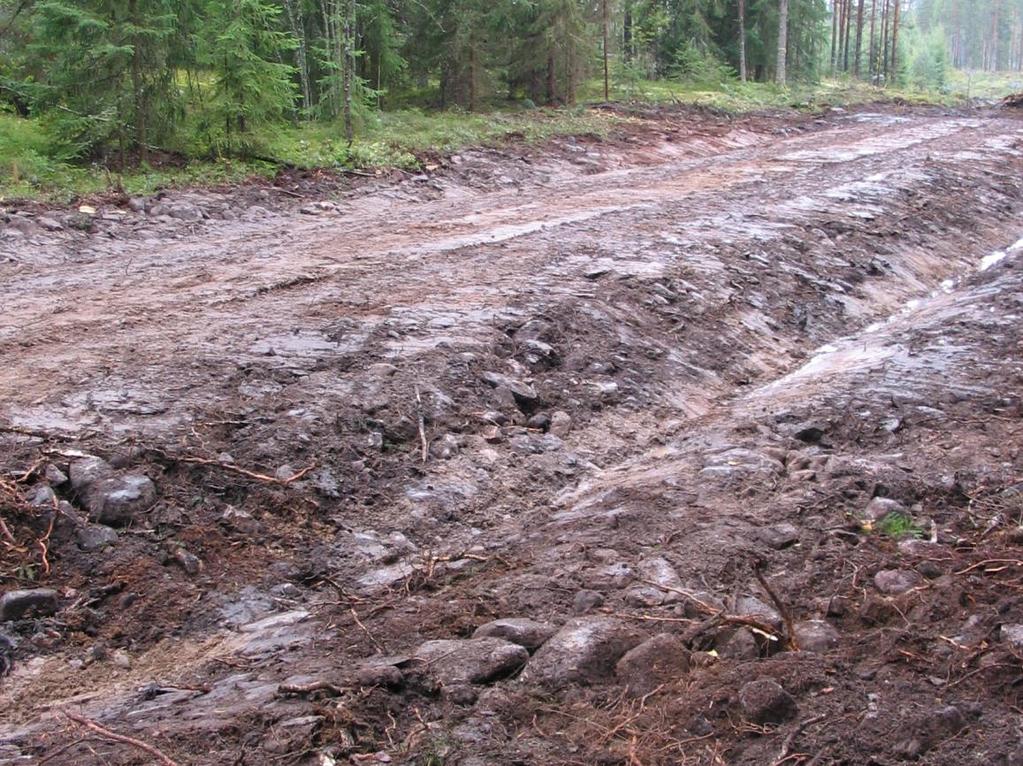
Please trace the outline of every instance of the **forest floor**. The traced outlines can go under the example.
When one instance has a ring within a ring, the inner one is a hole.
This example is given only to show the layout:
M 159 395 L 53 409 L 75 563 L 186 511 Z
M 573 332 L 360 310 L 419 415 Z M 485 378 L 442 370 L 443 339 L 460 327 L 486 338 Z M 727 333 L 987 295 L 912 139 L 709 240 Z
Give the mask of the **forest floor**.
M 806 115 L 722 117 L 692 110 L 650 109 L 607 138 L 563 138 L 437 156 L 423 173 L 343 180 L 311 172 L 229 189 L 98 200 L 91 212 L 20 204 L 0 232 L 0 577 L 0 672 L 0 764 L 607 764 L 1023 764 L 1023 454 L 1023 241 L 1023 116 L 1010 110 L 963 111 L 885 106 Z

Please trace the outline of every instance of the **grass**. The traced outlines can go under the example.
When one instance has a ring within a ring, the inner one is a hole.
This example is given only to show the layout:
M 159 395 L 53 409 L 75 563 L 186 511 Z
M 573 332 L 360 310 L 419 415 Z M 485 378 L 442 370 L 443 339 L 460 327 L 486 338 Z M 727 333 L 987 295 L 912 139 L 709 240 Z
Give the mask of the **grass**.
M 347 146 L 340 123 L 287 124 L 265 129 L 255 137 L 264 155 L 298 168 L 418 168 L 421 157 L 453 152 L 467 147 L 498 143 L 512 137 L 534 143 L 559 135 L 608 135 L 627 117 L 581 106 L 559 109 L 529 108 L 500 101 L 489 112 L 399 110 L 368 114 L 360 126 L 354 144 Z M 195 159 L 179 166 L 141 167 L 117 174 L 97 165 L 73 164 L 61 155 L 44 122 L 0 113 L 0 200 L 27 198 L 64 204 L 119 188 L 131 195 L 147 195 L 164 188 L 229 184 L 254 176 L 271 177 L 279 166 L 265 161 Z M 1023 88 L 1023 76 L 1015 73 L 992 75 L 954 73 L 946 94 L 933 94 L 894 89 L 884 90 L 845 79 L 783 88 L 768 84 L 727 81 L 712 85 L 696 85 L 667 81 L 630 80 L 618 84 L 612 93 L 612 100 L 660 105 L 675 104 L 703 106 L 733 114 L 763 110 L 794 109 L 810 112 L 832 105 L 852 105 L 882 101 L 939 104 L 961 103 L 966 94 L 989 99 Z M 580 99 L 581 104 L 603 101 L 602 82 L 594 80 L 582 85 Z
M 888 514 L 874 525 L 875 531 L 879 534 L 897 540 L 909 538 L 922 538 L 926 536 L 925 530 L 914 522 L 912 518 L 907 515 L 898 512 Z

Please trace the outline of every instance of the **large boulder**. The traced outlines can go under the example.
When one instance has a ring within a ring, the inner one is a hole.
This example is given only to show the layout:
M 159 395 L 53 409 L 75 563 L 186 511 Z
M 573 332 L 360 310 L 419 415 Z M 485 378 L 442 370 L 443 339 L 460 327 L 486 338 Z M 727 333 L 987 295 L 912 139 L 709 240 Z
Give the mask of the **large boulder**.
M 548 623 L 539 622 L 526 618 L 506 618 L 493 621 L 480 626 L 473 634 L 473 638 L 496 638 L 511 642 L 525 648 L 530 651 L 535 651 L 556 632 L 556 628 Z
M 630 625 L 614 618 L 602 616 L 579 617 L 571 620 L 544 644 L 529 663 L 522 677 L 525 682 L 553 686 L 576 683 L 587 684 L 603 682 L 612 678 L 616 664 L 623 655 L 642 641 L 645 635 Z
M 445 685 L 467 684 L 485 684 L 509 675 L 523 666 L 529 658 L 527 649 L 517 644 L 497 638 L 474 638 L 465 640 L 435 640 L 424 643 L 414 652 L 414 658 L 419 661 L 415 667 L 428 673 Z
M 628 651 L 616 664 L 616 673 L 620 681 L 626 685 L 631 696 L 639 697 L 648 694 L 661 685 L 675 680 L 687 674 L 690 668 L 689 652 L 679 638 L 667 633 L 654 636 Z

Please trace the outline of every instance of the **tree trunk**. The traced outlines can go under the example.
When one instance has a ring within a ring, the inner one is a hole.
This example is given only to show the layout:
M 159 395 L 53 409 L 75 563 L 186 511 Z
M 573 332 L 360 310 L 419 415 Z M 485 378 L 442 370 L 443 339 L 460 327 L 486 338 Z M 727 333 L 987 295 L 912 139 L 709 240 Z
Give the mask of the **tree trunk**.
M 748 79 L 746 45 L 746 25 L 745 0 L 738 0 L 739 36 L 739 71 L 741 81 L 745 83 Z
M 135 129 L 135 139 L 140 155 L 141 164 L 147 164 L 149 160 L 149 155 L 147 129 L 147 114 L 148 108 L 142 72 L 142 39 L 136 31 L 132 36 L 132 51 L 131 72 L 133 92 L 133 101 Z M 129 0 L 128 7 L 128 13 L 131 24 L 136 29 L 140 28 L 141 22 L 138 16 L 137 0 Z
M 633 59 L 633 30 L 631 0 L 626 0 L 623 11 L 623 54 L 625 62 L 631 64 Z
M 350 147 L 354 139 L 354 131 L 352 107 L 353 89 L 353 72 L 355 61 L 354 39 L 355 11 L 355 0 L 344 0 L 343 34 L 344 38 L 343 65 L 342 72 L 343 78 L 343 108 L 344 126 L 346 139 Z
M 609 25 L 610 21 L 609 16 L 609 0 L 602 0 L 603 61 L 604 95 L 604 101 L 609 103 Z
M 868 75 L 869 79 L 873 84 L 876 74 L 876 24 L 877 0 L 871 0 L 871 9 L 870 30 L 868 58 Z
M 787 55 L 788 33 L 789 0 L 779 0 L 779 20 L 778 39 L 776 80 L 779 85 L 785 86 L 787 83 Z
M 846 0 L 845 19 L 845 29 L 843 51 L 844 49 L 844 56 L 843 69 L 848 74 L 850 67 L 850 48 L 852 23 L 852 0 Z
M 837 50 L 838 28 L 838 7 L 840 0 L 832 0 L 832 25 L 831 48 L 831 72 L 833 76 L 837 69 Z
M 891 61 L 890 80 L 893 81 L 898 77 L 897 62 L 897 53 L 898 37 L 900 17 L 900 7 L 903 0 L 894 0 L 894 6 L 892 28 Z
M 861 69 L 862 47 L 864 20 L 865 0 L 859 0 L 857 15 L 854 61 L 854 75 L 860 79 Z
M 312 97 L 307 52 L 307 41 L 303 17 L 296 11 L 295 0 L 285 0 L 285 6 L 292 31 L 298 42 L 295 54 L 302 92 L 303 111 L 308 115 L 312 105 Z

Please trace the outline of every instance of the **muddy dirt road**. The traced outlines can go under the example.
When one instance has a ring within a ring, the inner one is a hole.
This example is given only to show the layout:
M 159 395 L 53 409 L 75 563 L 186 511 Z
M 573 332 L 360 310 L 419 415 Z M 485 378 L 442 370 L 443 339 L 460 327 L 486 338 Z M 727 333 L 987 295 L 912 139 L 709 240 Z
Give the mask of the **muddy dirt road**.
M 540 764 L 1023 763 L 1018 694 L 1023 674 L 1023 459 L 1020 454 L 1023 286 L 1023 120 L 1006 112 L 951 113 L 891 109 L 729 121 L 693 112 L 640 117 L 612 140 L 564 139 L 542 147 L 463 152 L 420 176 L 373 180 L 325 198 L 272 189 L 178 194 L 84 215 L 10 210 L 0 241 L 0 449 L 4 516 L 0 654 L 14 664 L 0 684 L 0 763 L 154 763 L 143 742 L 180 764 Z M 138 740 L 120 743 L 67 717 L 65 710 Z

